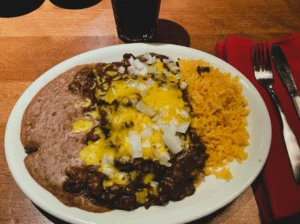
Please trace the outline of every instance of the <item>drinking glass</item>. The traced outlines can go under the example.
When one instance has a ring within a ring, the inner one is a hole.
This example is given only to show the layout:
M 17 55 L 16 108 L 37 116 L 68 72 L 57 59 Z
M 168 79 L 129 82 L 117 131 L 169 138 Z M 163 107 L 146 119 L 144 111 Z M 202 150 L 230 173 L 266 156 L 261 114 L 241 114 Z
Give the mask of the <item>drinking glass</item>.
M 117 30 L 119 38 L 125 42 L 145 42 L 150 41 L 154 39 L 156 35 L 159 12 L 160 8 L 161 0 L 112 0 L 112 4 Z

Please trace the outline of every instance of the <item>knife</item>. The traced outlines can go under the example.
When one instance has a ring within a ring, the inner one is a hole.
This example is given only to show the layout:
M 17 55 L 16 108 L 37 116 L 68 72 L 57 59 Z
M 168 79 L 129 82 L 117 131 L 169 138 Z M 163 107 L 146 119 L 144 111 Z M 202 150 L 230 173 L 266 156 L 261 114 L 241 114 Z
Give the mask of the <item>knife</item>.
M 272 57 L 274 61 L 275 66 L 289 94 L 293 101 L 295 107 L 298 114 L 299 119 L 300 117 L 300 98 L 299 93 L 295 84 L 289 65 L 285 56 L 281 48 L 278 44 L 273 44 L 272 47 Z

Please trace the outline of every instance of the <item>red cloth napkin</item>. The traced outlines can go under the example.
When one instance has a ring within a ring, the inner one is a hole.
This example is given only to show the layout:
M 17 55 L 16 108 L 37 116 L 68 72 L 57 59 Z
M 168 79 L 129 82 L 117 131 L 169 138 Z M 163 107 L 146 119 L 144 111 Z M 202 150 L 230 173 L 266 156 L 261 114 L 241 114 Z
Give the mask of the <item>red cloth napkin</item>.
M 253 40 L 235 36 L 229 36 L 225 42 L 217 43 L 216 50 L 218 56 L 236 68 L 250 80 L 258 90 L 266 103 L 271 118 L 272 128 L 272 141 L 269 156 L 262 172 L 254 184 L 252 185 L 257 203 L 259 208 L 262 220 L 268 223 L 278 220 L 283 220 L 288 217 L 300 215 L 300 185 L 296 185 L 283 139 L 280 120 L 279 116 L 267 91 L 258 84 L 255 78 L 251 58 L 251 48 L 253 44 Z M 279 43 L 285 53 L 295 80 L 298 90 L 300 90 L 300 34 L 293 34 L 280 39 L 268 42 L 270 49 L 273 43 Z M 290 97 L 277 72 L 273 64 L 274 82 L 274 88 L 282 104 L 287 119 L 300 144 L 300 120 L 297 115 L 295 108 Z M 299 224 L 300 219 L 297 218 Z

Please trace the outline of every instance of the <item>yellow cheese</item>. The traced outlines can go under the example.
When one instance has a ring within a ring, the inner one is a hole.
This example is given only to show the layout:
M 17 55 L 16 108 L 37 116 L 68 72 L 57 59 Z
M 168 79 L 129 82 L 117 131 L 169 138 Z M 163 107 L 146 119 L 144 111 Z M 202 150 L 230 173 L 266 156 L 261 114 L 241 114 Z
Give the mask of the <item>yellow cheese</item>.
M 103 183 L 104 188 L 105 187 L 109 187 L 113 185 L 114 184 L 113 181 L 109 180 L 104 180 Z
M 185 121 L 184 120 L 181 115 L 176 112 L 182 109 L 185 109 L 185 105 L 184 101 L 182 97 L 182 93 L 179 89 L 171 87 L 167 88 L 169 89 L 160 88 L 156 83 L 153 87 L 148 90 L 149 94 L 145 97 L 144 97 L 142 101 L 148 106 L 156 111 L 164 111 L 166 115 L 162 120 L 168 123 L 169 122 L 174 118 L 176 118 L 180 124 L 181 123 Z
M 147 148 L 143 148 L 142 151 L 142 157 L 146 160 L 155 160 L 155 158 L 153 154 L 153 148 L 151 147 Z
M 87 146 L 86 146 L 79 152 L 79 156 L 81 160 L 85 162 L 86 166 L 87 165 L 99 164 L 103 156 L 105 147 L 106 145 L 105 140 L 102 138 L 95 142 L 92 142 L 90 141 Z
M 93 125 L 93 121 L 89 120 L 79 120 L 75 122 L 72 125 L 72 132 L 76 134 L 79 133 L 83 133 L 81 132 L 87 133 L 92 129 Z
M 135 93 L 139 93 L 141 91 L 136 88 L 130 87 L 126 81 L 121 80 L 119 81 L 114 81 L 109 89 L 106 94 L 104 99 L 105 99 L 106 102 L 111 103 L 116 99 L 120 99 L 121 98 Z
M 150 173 L 149 173 L 145 175 L 143 179 L 143 183 L 145 184 L 149 184 L 154 178 L 154 174 Z
M 79 101 L 75 102 L 75 107 L 87 107 L 91 106 L 92 103 L 90 99 L 86 99 L 85 101 Z
M 133 171 L 130 173 L 130 177 L 131 181 L 134 181 L 136 179 L 137 175 L 137 171 Z
M 99 119 L 100 118 L 99 109 L 97 105 L 96 110 L 93 110 L 85 113 L 85 115 L 87 115 L 93 118 L 94 119 Z
M 142 204 L 146 203 L 148 195 L 148 191 L 145 187 L 143 190 L 135 193 L 137 202 L 141 204 Z
M 182 93 L 179 89 L 171 87 L 167 89 L 161 88 L 156 84 L 148 90 L 149 94 L 149 95 L 143 98 L 143 102 L 152 108 L 156 110 L 167 108 L 184 108 L 184 102 L 182 98 Z
M 111 86 L 105 94 L 101 90 L 97 89 L 95 95 L 97 99 L 102 99 L 111 104 L 115 100 L 120 100 L 121 103 L 116 111 L 112 107 L 100 108 L 108 113 L 107 118 L 110 125 L 110 136 L 105 136 L 100 128 L 96 128 L 95 132 L 100 136 L 99 140 L 95 142 L 89 141 L 87 146 L 82 149 L 79 154 L 80 159 L 87 165 L 99 165 L 99 172 L 104 172 L 104 168 L 108 168 L 113 170 L 113 174 L 110 175 L 109 179 L 103 182 L 104 187 L 109 187 L 114 184 L 125 185 L 137 178 L 137 171 L 129 173 L 120 172 L 113 164 L 102 164 L 103 156 L 111 157 L 115 160 L 124 159 L 131 160 L 131 147 L 129 137 L 129 131 L 135 131 L 140 134 L 147 127 L 151 127 L 155 122 L 145 114 L 130 106 L 124 106 L 123 99 L 137 100 L 137 95 L 143 95 L 141 101 L 150 108 L 154 110 L 156 114 L 160 114 L 160 118 L 163 122 L 168 123 L 175 118 L 179 123 L 190 122 L 191 117 L 183 118 L 179 111 L 184 110 L 189 113 L 182 96 L 181 90 L 173 85 L 179 81 L 174 74 L 166 75 L 167 79 L 168 88 L 162 88 L 156 83 L 150 88 L 148 88 L 146 94 L 141 94 L 141 90 L 136 87 L 132 87 L 131 82 L 136 82 L 136 84 L 146 84 L 142 77 L 139 77 L 135 80 L 131 80 L 127 81 L 123 80 L 113 81 Z M 155 150 L 160 153 L 169 151 L 162 139 L 163 133 L 161 130 L 154 130 L 150 137 L 140 139 L 142 143 L 149 142 L 149 147 L 142 147 L 142 159 L 156 160 L 153 151 Z M 144 184 L 149 184 L 152 186 L 149 192 L 146 188 L 136 193 L 136 198 L 139 203 L 144 204 L 147 200 L 149 193 L 158 197 L 158 190 L 150 184 L 154 178 L 154 174 L 150 173 L 143 178 Z M 73 123 L 73 133 L 88 132 L 93 128 L 93 122 L 89 120 L 80 120 Z M 95 119 L 100 119 L 99 108 L 97 105 L 96 110 L 88 112 L 88 115 Z M 159 72 L 163 72 L 165 69 L 162 62 L 156 62 L 154 65 Z M 95 69 L 94 72 L 98 83 L 100 83 L 100 78 Z M 118 74 L 113 71 L 109 71 L 105 73 L 110 76 Z
M 115 76 L 117 73 L 118 72 L 112 71 L 107 71 L 106 74 L 110 76 Z
M 163 67 L 163 62 L 157 62 L 153 65 L 157 68 L 157 71 L 162 72 L 165 70 L 164 65 Z
M 128 184 L 129 178 L 128 174 L 123 172 L 117 172 L 111 179 L 114 183 L 120 185 L 124 185 Z
M 151 188 L 149 191 L 150 194 L 156 196 L 156 198 L 159 194 L 157 188 L 158 187 L 154 184 L 151 184 L 150 182 Z

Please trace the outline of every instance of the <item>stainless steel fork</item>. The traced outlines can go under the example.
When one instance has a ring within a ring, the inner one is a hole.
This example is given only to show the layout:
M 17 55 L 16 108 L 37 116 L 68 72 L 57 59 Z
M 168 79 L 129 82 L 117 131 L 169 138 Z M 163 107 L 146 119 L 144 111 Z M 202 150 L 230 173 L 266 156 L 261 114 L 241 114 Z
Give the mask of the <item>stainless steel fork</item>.
M 269 48 L 267 43 L 254 43 L 252 50 L 252 60 L 254 68 L 255 77 L 259 84 L 267 90 L 276 106 L 281 118 L 283 131 L 283 135 L 286 147 L 292 168 L 295 180 L 297 184 L 300 184 L 300 148 L 296 138 L 287 121 L 280 102 L 279 99 L 273 89 L 273 84 L 274 82 L 272 70 L 271 57 L 269 52 Z

